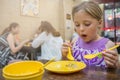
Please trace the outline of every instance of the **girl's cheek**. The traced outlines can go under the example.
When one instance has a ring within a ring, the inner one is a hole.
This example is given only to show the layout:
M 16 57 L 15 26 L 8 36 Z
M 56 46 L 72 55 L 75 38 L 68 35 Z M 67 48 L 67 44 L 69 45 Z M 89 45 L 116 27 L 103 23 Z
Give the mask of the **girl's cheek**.
M 79 36 L 80 36 L 80 32 L 78 32 L 76 31 Z
M 79 29 L 76 29 L 76 31 L 79 35 L 80 33 Z

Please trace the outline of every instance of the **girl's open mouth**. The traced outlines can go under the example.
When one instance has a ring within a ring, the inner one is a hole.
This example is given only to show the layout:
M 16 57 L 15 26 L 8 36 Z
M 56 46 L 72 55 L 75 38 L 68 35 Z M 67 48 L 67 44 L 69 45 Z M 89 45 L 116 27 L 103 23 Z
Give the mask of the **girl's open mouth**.
M 82 36 L 82 38 L 86 38 L 88 36 L 84 34 L 80 36 Z

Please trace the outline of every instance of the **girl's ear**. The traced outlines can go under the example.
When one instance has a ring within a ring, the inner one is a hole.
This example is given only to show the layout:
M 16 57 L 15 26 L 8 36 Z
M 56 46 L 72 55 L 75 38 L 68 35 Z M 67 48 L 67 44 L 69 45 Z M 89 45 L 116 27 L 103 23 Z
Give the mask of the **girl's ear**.
M 103 20 L 102 19 L 98 21 L 98 29 L 100 30 L 103 26 Z
M 103 20 L 102 19 L 98 21 L 98 26 L 101 27 L 103 26 Z
M 101 18 L 99 21 L 99 25 L 102 25 L 103 24 L 103 20 Z

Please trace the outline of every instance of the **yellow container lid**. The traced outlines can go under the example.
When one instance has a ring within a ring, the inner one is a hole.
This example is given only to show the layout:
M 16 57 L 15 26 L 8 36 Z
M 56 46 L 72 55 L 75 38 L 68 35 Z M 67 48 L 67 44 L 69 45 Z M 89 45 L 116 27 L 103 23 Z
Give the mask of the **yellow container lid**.
M 40 73 L 44 70 L 43 65 L 44 64 L 38 61 L 19 61 L 21 62 L 17 62 L 10 64 L 3 68 L 3 74 L 7 76 L 15 77 L 19 77 L 28 76 Z

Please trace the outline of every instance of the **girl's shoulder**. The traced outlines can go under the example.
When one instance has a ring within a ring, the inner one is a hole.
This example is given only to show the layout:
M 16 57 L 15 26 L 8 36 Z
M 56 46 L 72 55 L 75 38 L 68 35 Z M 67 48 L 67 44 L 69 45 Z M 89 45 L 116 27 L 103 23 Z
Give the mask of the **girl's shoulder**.
M 36 34 L 40 35 L 43 34 L 49 34 L 45 31 L 41 32 Z
M 10 34 L 9 32 L 8 37 L 14 38 L 14 36 L 11 32 Z
M 105 46 L 107 50 L 108 49 L 116 45 L 115 44 L 115 43 L 110 40 L 109 40 Z M 117 49 L 114 49 L 115 52 L 118 53 Z
M 106 49 L 108 49 L 116 45 L 115 44 L 115 43 L 109 39 L 107 38 L 102 38 L 101 43 L 103 44 L 105 44 Z M 105 42 L 102 41 L 103 39 L 104 41 Z M 103 42 L 104 43 L 102 43 L 102 42 Z
M 43 38 L 48 36 L 47 32 L 43 32 L 39 34 L 38 34 L 37 38 Z
M 106 43 L 106 49 L 108 49 L 114 46 L 116 44 L 110 40 Z
M 102 37 L 100 39 L 96 41 L 96 42 L 104 44 L 107 44 L 110 40 L 108 38 Z
M 13 35 L 8 32 L 6 33 L 5 33 L 1 35 L 0 34 L 0 38 L 2 38 L 6 40 L 8 37 L 9 36 Z
M 6 37 L 11 33 L 8 32 L 0 35 L 2 37 Z

